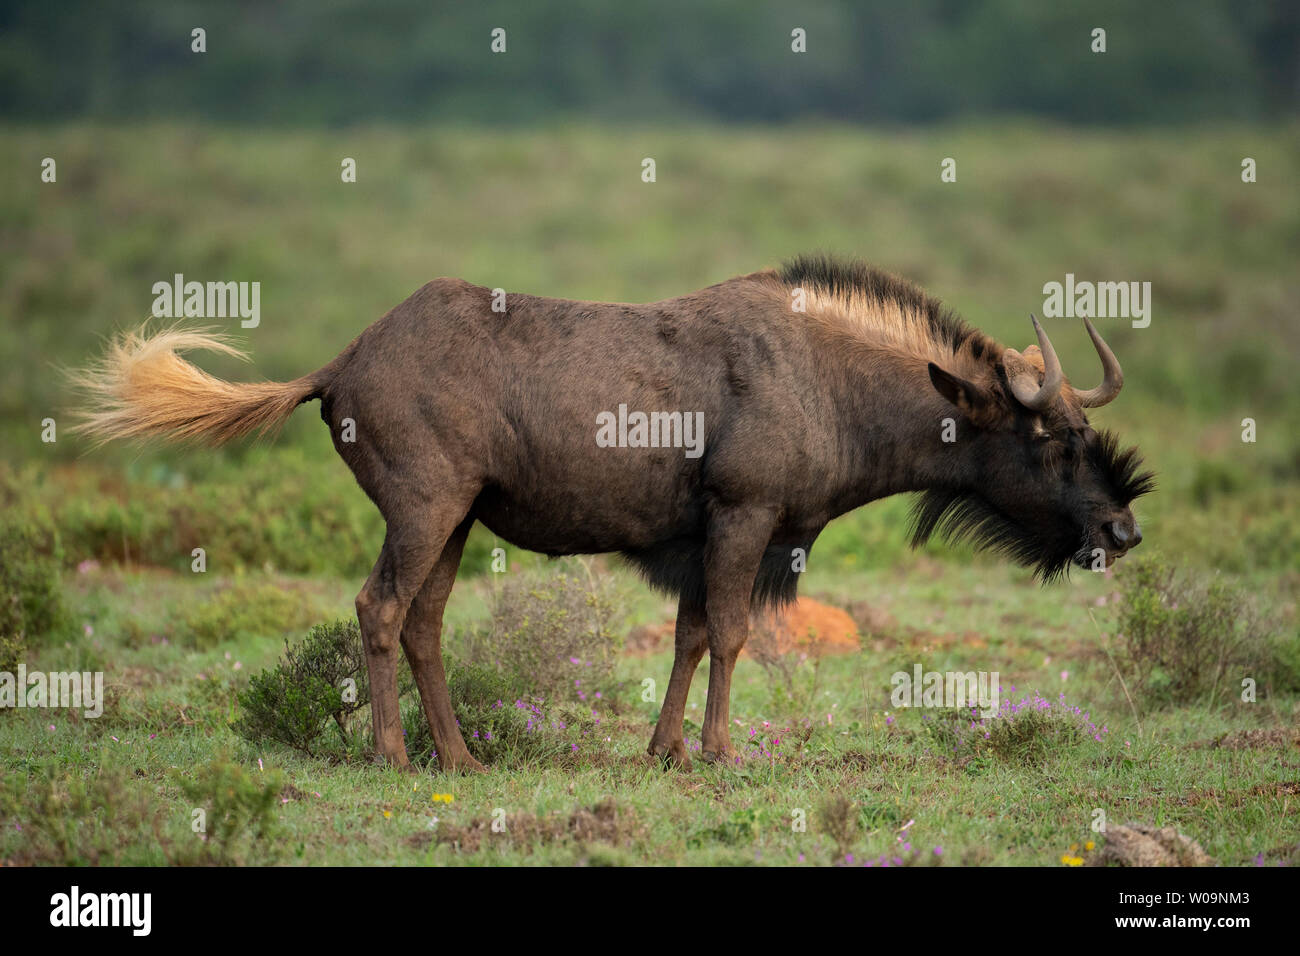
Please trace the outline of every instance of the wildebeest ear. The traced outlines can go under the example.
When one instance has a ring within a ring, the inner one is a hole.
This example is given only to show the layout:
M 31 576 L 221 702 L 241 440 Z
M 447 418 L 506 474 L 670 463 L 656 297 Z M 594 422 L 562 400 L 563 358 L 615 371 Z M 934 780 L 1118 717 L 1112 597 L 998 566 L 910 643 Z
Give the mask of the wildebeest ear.
M 928 366 L 929 375 L 932 383 L 937 392 L 964 413 L 972 423 L 982 427 L 989 427 L 997 421 L 1001 414 L 996 397 L 978 386 L 952 374 L 932 362 Z

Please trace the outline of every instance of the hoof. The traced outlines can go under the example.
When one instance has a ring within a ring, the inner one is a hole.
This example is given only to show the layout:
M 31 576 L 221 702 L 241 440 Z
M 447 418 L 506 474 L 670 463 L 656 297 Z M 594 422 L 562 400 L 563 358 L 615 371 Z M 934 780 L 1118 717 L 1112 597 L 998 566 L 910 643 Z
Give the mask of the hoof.
M 735 762 L 736 754 L 730 747 L 719 751 L 705 750 L 701 752 L 701 758 L 707 763 L 715 765 L 730 765 Z
M 439 763 L 441 770 L 445 773 L 488 773 L 487 768 L 467 753 L 457 758 L 449 758 L 445 763 L 440 759 Z
M 400 755 L 396 754 L 385 755 L 381 753 L 373 754 L 372 761 L 376 766 L 389 767 L 408 773 L 418 772 L 411 763 L 407 754 L 404 750 Z
M 667 744 L 652 742 L 648 748 L 648 753 L 661 761 L 665 768 L 675 768 L 690 772 L 692 766 L 686 752 L 685 745 L 683 739 L 678 739 Z

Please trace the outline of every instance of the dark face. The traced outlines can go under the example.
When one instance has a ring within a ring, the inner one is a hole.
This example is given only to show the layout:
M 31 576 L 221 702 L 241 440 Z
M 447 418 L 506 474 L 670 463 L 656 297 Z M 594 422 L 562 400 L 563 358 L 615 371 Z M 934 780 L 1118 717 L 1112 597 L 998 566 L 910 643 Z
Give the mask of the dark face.
M 1047 578 L 1061 573 L 1069 562 L 1088 570 L 1104 570 L 1142 541 L 1142 531 L 1130 507 L 1132 501 L 1153 488 L 1153 474 L 1141 470 L 1141 459 L 1135 448 L 1121 451 L 1116 436 L 1092 429 L 1080 409 L 1063 409 L 1039 415 L 1024 414 L 1014 430 L 987 436 L 991 468 L 984 498 L 1002 517 L 1007 530 L 1020 534 L 1037 552 L 1029 561 Z
M 961 474 L 952 489 L 926 492 L 914 508 L 914 541 L 923 541 L 936 531 L 951 539 L 967 539 L 979 546 L 996 550 L 1033 569 L 1045 582 L 1061 575 L 1073 564 L 1088 570 L 1103 570 L 1142 541 L 1142 532 L 1130 508 L 1131 501 L 1153 489 L 1155 476 L 1142 470 L 1137 449 L 1121 451 L 1115 436 L 1094 430 L 1068 392 L 1047 409 L 1036 413 L 1005 397 L 977 409 L 960 393 L 955 404 L 967 412 L 966 439 L 970 444 Z

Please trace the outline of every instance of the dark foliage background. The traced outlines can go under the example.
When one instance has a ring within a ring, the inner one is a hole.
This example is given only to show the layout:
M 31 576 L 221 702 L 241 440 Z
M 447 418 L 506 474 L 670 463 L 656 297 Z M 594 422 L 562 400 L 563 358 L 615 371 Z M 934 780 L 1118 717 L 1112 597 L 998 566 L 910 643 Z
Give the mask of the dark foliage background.
M 814 117 L 853 121 L 917 122 L 974 114 L 1017 113 L 1088 123 L 1174 122 L 1220 118 L 1250 119 L 1294 112 L 1300 85 L 1300 5 L 1291 0 L 1184 0 L 1180 2 L 1044 2 L 1037 0 L 782 3 L 769 0 L 578 2 L 343 0 L 121 2 L 20 0 L 0 6 L 0 116 L 28 119 L 75 117 L 202 117 L 244 123 L 338 124 L 359 121 L 453 119 L 501 125 L 579 114 L 590 120 L 690 118 L 769 122 Z M 189 33 L 199 25 L 207 30 L 207 55 L 191 55 Z M 507 29 L 507 55 L 487 55 L 491 31 Z M 791 29 L 806 29 L 808 53 L 790 55 Z M 1107 55 L 1090 52 L 1090 30 L 1107 29 Z

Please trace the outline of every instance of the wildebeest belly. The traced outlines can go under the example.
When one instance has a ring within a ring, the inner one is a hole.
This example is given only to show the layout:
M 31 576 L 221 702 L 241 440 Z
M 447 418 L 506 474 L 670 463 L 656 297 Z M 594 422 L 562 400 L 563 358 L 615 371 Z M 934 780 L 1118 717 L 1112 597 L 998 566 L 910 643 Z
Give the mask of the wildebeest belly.
M 612 461 L 582 482 L 572 483 L 560 475 L 527 474 L 521 481 L 487 486 L 474 503 L 472 515 L 495 534 L 518 547 L 551 555 L 597 553 L 649 547 L 668 538 L 704 536 L 706 515 L 703 495 L 692 487 L 692 478 L 657 469 L 632 469 Z
M 671 493 L 657 496 L 643 486 L 630 489 L 638 494 L 577 496 L 554 486 L 521 495 L 491 485 L 476 500 L 472 514 L 492 532 L 517 547 L 550 555 L 621 552 L 653 587 L 701 606 L 705 595 L 704 564 L 707 527 L 707 495 L 700 491 L 681 500 Z M 794 599 L 799 573 L 806 565 L 808 552 L 821 529 L 819 523 L 803 527 L 779 527 L 765 552 L 754 584 L 753 599 L 756 604 L 779 604 Z M 624 473 L 613 467 L 605 474 L 616 485 Z

